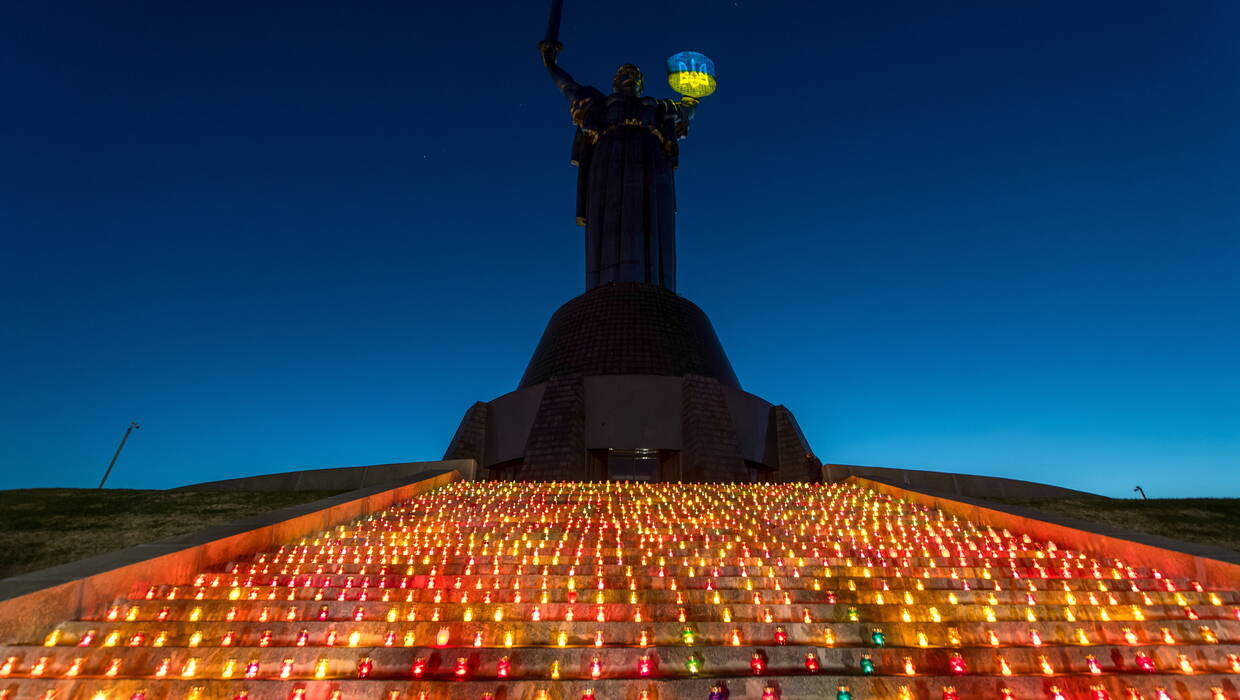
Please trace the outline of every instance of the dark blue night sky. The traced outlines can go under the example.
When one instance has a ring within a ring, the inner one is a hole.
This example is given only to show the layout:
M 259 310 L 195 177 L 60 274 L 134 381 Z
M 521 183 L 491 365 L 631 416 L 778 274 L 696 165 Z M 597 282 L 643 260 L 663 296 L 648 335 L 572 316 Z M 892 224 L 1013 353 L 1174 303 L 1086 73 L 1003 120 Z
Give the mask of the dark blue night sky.
M 697 49 L 717 61 L 721 87 L 701 105 L 678 170 L 680 292 L 709 312 L 746 390 L 792 408 L 820 458 L 830 462 L 942 469 L 1041 480 L 1123 497 L 1139 482 L 1153 496 L 1240 495 L 1240 5 L 1230 2 L 843 3 L 726 1 L 685 3 L 566 0 L 561 63 L 580 81 L 606 86 L 620 62 L 645 67 L 649 94 L 669 97 L 662 61 L 675 51 Z M 513 390 L 551 311 L 583 289 L 582 230 L 574 226 L 570 116 L 538 60 L 544 2 L 430 3 L 7 3 L 0 11 L 0 288 L 5 308 L 0 347 L 0 487 L 94 486 L 130 419 L 141 422 L 109 484 L 152 488 L 270 471 L 439 458 L 467 405 Z

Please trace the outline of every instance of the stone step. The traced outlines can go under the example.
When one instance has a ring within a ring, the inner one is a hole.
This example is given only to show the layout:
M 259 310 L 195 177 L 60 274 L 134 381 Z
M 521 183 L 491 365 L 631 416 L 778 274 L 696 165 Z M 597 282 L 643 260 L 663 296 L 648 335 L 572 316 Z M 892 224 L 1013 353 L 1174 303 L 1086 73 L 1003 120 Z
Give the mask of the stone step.
M 420 641 L 446 630 L 450 640 L 471 640 L 480 632 L 486 645 L 500 645 L 505 634 L 510 632 L 524 644 L 553 645 L 562 632 L 570 645 L 591 645 L 599 630 L 610 643 L 637 644 L 644 631 L 650 644 L 681 645 L 685 628 L 692 630 L 696 644 L 730 644 L 734 630 L 742 641 L 773 640 L 777 630 L 783 630 L 790 644 L 872 648 L 874 631 L 881 631 L 886 646 L 912 648 L 922 647 L 922 634 L 926 646 L 945 647 L 1010 647 L 1034 646 L 1035 637 L 1044 646 L 1106 644 L 1133 646 L 1143 644 L 1177 646 L 1199 644 L 1240 643 L 1240 623 L 1228 619 L 1207 624 L 1151 621 L 1077 624 L 1046 622 L 1034 624 L 1001 622 L 980 627 L 954 622 L 884 625 L 861 623 L 817 624 L 791 623 L 781 625 L 746 622 L 727 623 L 706 621 L 633 623 L 629 622 L 560 621 L 454 622 L 362 620 L 272 620 L 261 622 L 239 620 L 205 619 L 196 622 L 174 621 L 153 624 L 148 621 L 123 622 L 71 621 L 57 626 L 56 645 L 76 647 L 90 637 L 88 647 L 129 646 L 135 635 L 144 635 L 139 647 L 151 645 L 158 634 L 165 634 L 167 645 L 186 645 L 195 631 L 202 634 L 202 644 L 218 644 L 223 635 L 232 632 L 234 645 L 252 645 L 268 632 L 274 645 L 292 645 L 304 631 L 311 644 L 321 644 L 331 630 L 343 638 L 356 632 L 363 645 L 381 646 L 387 634 L 399 632 L 400 645 L 407 633 Z M 1168 645 L 1163 634 L 1169 634 L 1173 643 Z M 953 633 L 960 641 L 952 643 Z
M 680 679 L 516 680 L 413 681 L 338 679 L 316 681 L 257 679 L 85 679 L 69 681 L 46 679 L 24 680 L 19 693 L 10 692 L 11 697 L 52 698 L 56 700 L 205 700 L 212 697 L 239 700 L 327 700 L 335 696 L 356 700 L 595 700 L 709 700 L 713 689 L 728 700 L 831 700 L 840 697 L 841 686 L 856 700 L 887 698 L 895 700 L 949 700 L 947 689 L 960 699 L 1044 698 L 1054 700 L 1056 691 L 1064 698 L 1099 698 L 1095 691 L 1102 690 L 1110 700 L 1201 700 L 1234 698 L 1234 675 L 1206 674 L 1178 678 L 1158 676 L 1068 676 L 1054 677 L 930 676 L 911 678 L 816 675 L 717 676 Z
M 1051 589 L 1034 591 L 1008 590 L 992 591 L 926 587 L 922 590 L 896 588 L 888 591 L 839 591 L 801 579 L 760 579 L 749 586 L 734 580 L 713 581 L 712 588 L 680 580 L 674 589 L 666 582 L 643 582 L 643 599 L 655 602 L 669 602 L 681 596 L 688 602 L 708 602 L 716 596 L 727 602 L 750 602 L 757 596 L 763 602 L 780 602 L 786 595 L 796 602 L 831 603 L 845 605 L 1028 605 L 1031 596 L 1034 604 L 1089 607 L 1124 605 L 1207 606 L 1234 605 L 1240 601 L 1233 592 L 1185 593 L 1114 591 L 1099 595 Z M 335 598 L 343 593 L 347 599 L 357 599 L 364 591 L 368 599 L 377 599 L 387 593 L 389 598 L 428 603 L 437 593 L 446 598 L 458 598 L 462 593 L 477 598 L 489 592 L 497 601 L 511 601 L 518 589 L 526 599 L 532 591 L 547 590 L 556 602 L 566 601 L 570 593 L 566 579 L 547 577 L 532 577 L 480 577 L 463 579 L 458 586 L 446 581 L 437 586 L 418 585 L 398 586 L 273 586 L 261 583 L 240 587 L 222 587 L 135 596 L 130 601 L 146 600 L 171 603 L 205 599 L 249 598 L 252 591 L 258 598 L 293 594 L 302 600 L 314 597 Z M 601 590 L 593 578 L 583 582 L 579 579 L 573 589 L 578 599 L 591 598 L 600 590 L 613 602 L 625 601 L 636 588 L 630 588 L 629 582 L 637 579 L 608 579 Z M 914 602 L 903 602 L 906 591 Z
M 164 605 L 139 608 L 132 618 L 124 612 L 115 620 L 151 623 L 240 619 L 250 622 L 268 620 L 378 620 L 393 616 L 396 621 L 493 622 L 498 611 L 507 622 L 630 622 L 636 624 L 658 621 L 690 623 L 695 622 L 747 622 L 784 625 L 815 624 L 820 626 L 856 623 L 875 625 L 918 625 L 949 621 L 986 625 L 1003 623 L 1048 624 L 1124 623 L 1128 626 L 1143 622 L 1207 626 L 1236 621 L 1230 609 L 1210 606 L 1194 609 L 1193 617 L 1186 615 L 1183 609 L 1166 606 L 1102 609 L 1072 609 L 1043 606 L 969 606 L 958 609 L 898 608 L 894 606 L 836 606 L 807 603 L 788 605 L 704 605 L 556 603 L 491 604 L 346 602 L 302 601 L 203 601 L 188 605 Z
M 497 677 L 502 662 L 508 662 L 510 678 L 548 678 L 555 663 L 560 677 L 589 678 L 595 661 L 603 678 L 641 678 L 643 663 L 657 676 L 696 676 L 689 660 L 696 659 L 699 673 L 751 674 L 755 658 L 760 659 L 764 672 L 775 675 L 805 673 L 808 656 L 822 672 L 863 676 L 862 659 L 871 661 L 873 674 L 900 677 L 983 675 L 1004 676 L 1006 666 L 1007 674 L 1044 676 L 1091 675 L 1093 661 L 1099 674 L 1158 674 L 1180 678 L 1201 674 L 1234 672 L 1240 663 L 1240 646 L 1108 646 L 1027 648 L 827 648 L 796 645 L 722 646 L 595 646 L 548 647 L 525 643 L 513 649 L 469 646 L 359 647 L 122 647 L 86 650 L 69 647 L 7 647 L 1 652 L 7 678 L 54 677 L 104 677 L 110 670 L 127 676 L 158 677 L 162 675 L 219 678 L 231 667 L 231 676 L 243 675 L 248 664 L 256 663 L 260 677 L 315 678 L 318 672 L 332 678 L 356 678 L 362 661 L 370 663 L 367 673 L 374 678 L 411 679 L 419 676 L 412 668 L 421 660 L 425 677 L 451 676 L 459 659 L 471 678 Z M 1148 659 L 1152 671 L 1144 671 L 1141 659 Z

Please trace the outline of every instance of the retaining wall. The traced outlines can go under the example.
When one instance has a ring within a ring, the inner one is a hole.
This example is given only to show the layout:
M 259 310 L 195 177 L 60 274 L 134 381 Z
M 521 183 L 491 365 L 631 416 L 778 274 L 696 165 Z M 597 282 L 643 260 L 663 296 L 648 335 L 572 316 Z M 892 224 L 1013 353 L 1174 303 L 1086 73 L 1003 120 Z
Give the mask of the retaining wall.
M 349 467 L 300 470 L 199 483 L 176 488 L 171 491 L 234 491 L 269 492 L 354 490 L 382 484 L 390 484 L 398 480 L 413 481 L 421 474 L 447 469 L 457 470 L 465 479 L 471 480 L 475 478 L 476 464 L 472 458 L 436 461 L 397 463 Z
M 924 489 L 914 489 L 872 478 L 850 477 L 848 481 L 900 498 L 941 509 L 949 513 L 993 528 L 1028 533 L 1032 536 L 1053 541 L 1059 546 L 1121 560 L 1127 564 L 1154 567 L 1170 575 L 1197 579 L 1207 586 L 1234 588 L 1240 583 L 1240 553 L 1209 545 L 1190 543 L 1150 534 L 1136 532 L 1040 511 Z
M 0 580 L 0 640 L 37 642 L 58 623 L 93 615 L 115 599 L 148 582 L 189 583 L 193 574 L 251 553 L 282 544 L 380 510 L 415 495 L 462 478 L 455 469 L 441 469 L 415 481 L 372 486 L 320 500 L 268 512 L 183 535 L 18 576 Z
M 1103 498 L 1096 494 L 1035 482 L 1007 478 L 913 469 L 834 464 L 826 464 L 822 466 L 823 480 L 828 483 L 844 481 L 850 477 L 870 478 L 919 490 L 931 489 L 938 492 L 978 498 Z

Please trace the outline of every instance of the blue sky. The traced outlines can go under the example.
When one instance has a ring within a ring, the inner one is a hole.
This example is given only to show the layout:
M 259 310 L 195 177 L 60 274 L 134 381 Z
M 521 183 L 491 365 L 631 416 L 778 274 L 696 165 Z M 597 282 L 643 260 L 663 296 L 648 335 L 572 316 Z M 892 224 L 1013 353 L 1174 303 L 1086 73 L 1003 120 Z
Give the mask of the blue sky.
M 620 62 L 646 68 L 648 93 L 668 97 L 662 60 L 679 50 L 701 50 L 717 62 L 721 87 L 701 105 L 678 170 L 680 292 L 709 312 L 746 390 L 791 407 L 820 458 L 839 463 L 919 467 L 1033 479 L 1123 497 L 1139 482 L 1151 496 L 1240 496 L 1240 131 L 1239 7 L 1233 3 L 820 3 L 816 2 L 606 3 L 566 0 L 562 64 L 582 82 L 606 85 Z M 109 483 L 152 488 L 271 471 L 439 458 L 467 405 L 512 391 L 552 310 L 582 290 L 582 231 L 574 226 L 568 112 L 540 66 L 535 47 L 546 23 L 544 3 L 64 3 L 7 4 L 0 13 L 0 234 L 0 291 L 5 307 L 0 346 L 0 487 L 94 486 L 129 420 L 141 421 Z

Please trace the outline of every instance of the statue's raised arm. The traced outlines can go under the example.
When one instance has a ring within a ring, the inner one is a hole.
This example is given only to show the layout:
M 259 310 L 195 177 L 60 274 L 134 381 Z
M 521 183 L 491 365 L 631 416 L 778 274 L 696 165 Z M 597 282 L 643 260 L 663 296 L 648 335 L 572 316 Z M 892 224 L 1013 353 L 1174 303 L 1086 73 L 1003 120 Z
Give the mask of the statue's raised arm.
M 553 41 L 544 41 L 539 43 L 539 49 L 544 65 L 547 69 L 552 80 L 570 102 L 576 99 L 576 95 L 581 86 L 575 82 L 570 74 L 558 65 L 557 61 L 559 53 L 563 50 L 563 44 Z

